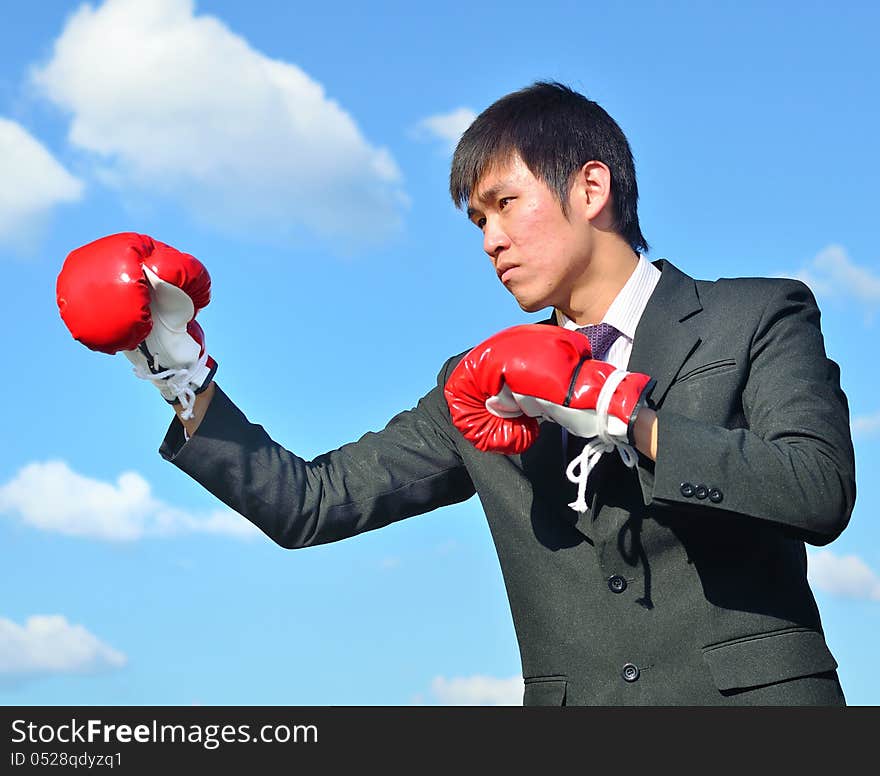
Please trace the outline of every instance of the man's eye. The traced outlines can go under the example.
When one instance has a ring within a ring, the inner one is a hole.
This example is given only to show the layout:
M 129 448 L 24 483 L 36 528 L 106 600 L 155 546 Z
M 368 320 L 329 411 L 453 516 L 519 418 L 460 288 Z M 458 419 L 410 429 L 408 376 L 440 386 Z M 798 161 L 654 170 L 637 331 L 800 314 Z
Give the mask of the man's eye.
M 511 200 L 513 198 L 509 197 L 504 197 L 499 200 L 498 208 L 502 211 Z
M 486 223 L 486 221 L 485 217 L 481 217 L 477 219 L 474 222 L 477 227 L 482 230 L 484 227 Z

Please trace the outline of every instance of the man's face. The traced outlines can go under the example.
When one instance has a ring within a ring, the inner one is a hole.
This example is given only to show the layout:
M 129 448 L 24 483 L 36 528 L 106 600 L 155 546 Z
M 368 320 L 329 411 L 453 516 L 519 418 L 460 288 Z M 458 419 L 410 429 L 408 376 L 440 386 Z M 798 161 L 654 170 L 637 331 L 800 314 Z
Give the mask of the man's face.
M 589 220 L 579 217 L 580 208 L 573 191 L 569 198 L 569 219 L 564 215 L 560 204 L 548 186 L 534 176 L 519 156 L 515 155 L 508 163 L 494 165 L 478 181 L 468 202 L 468 217 L 483 232 L 483 248 L 491 260 L 501 282 L 512 293 L 523 310 L 534 312 L 549 306 L 569 309 L 576 283 L 589 266 L 592 246 Z

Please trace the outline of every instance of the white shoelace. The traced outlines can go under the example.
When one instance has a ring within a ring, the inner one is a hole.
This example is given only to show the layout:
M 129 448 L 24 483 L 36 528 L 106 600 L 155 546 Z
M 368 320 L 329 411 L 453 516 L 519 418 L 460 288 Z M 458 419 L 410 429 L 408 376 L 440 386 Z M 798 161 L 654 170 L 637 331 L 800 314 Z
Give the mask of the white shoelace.
M 587 511 L 585 496 L 587 483 L 590 473 L 602 454 L 617 449 L 625 465 L 631 469 L 637 464 L 637 453 L 631 445 L 615 440 L 608 431 L 608 409 L 612 396 L 622 380 L 627 376 L 628 371 L 616 369 L 606 380 L 598 396 L 596 409 L 597 435 L 589 440 L 580 454 L 569 463 L 566 470 L 566 477 L 573 483 L 578 483 L 578 492 L 577 499 L 569 504 L 572 509 L 582 513 Z
M 192 368 L 168 369 L 154 374 L 141 365 L 134 365 L 133 370 L 137 377 L 151 381 L 161 390 L 166 389 L 179 400 L 182 408 L 180 418 L 185 420 L 191 418 L 193 414 L 192 410 L 195 399 L 195 392 L 191 386 L 191 382 L 195 373 L 205 367 L 208 358 L 208 354 L 206 350 Z

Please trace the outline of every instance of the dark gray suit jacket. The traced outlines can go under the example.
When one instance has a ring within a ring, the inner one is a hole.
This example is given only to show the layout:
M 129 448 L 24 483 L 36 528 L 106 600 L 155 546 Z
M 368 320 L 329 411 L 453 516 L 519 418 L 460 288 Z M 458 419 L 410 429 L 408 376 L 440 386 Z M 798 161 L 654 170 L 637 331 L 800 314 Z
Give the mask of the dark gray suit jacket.
M 815 300 L 804 283 L 757 278 L 696 281 L 660 260 L 661 277 L 638 326 L 628 368 L 656 378 L 651 400 L 659 415 L 657 463 L 640 456 L 637 469 L 627 469 L 616 454 L 605 454 L 590 479 L 589 512 L 578 515 L 568 507 L 577 490 L 566 478 L 559 426 L 544 421 L 537 443 L 519 457 L 478 452 L 452 426 L 442 389 L 460 354 L 441 369 L 436 388 L 378 432 L 307 462 L 274 442 L 260 425 L 251 424 L 219 388 L 196 435 L 184 445 L 181 425 L 174 419 L 159 452 L 284 547 L 297 548 L 339 540 L 479 494 L 498 553 L 520 648 L 526 704 L 680 705 L 843 703 L 834 660 L 826 645 L 816 604 L 807 582 L 805 542 L 821 546 L 834 540 L 847 525 L 855 500 L 854 460 L 846 398 L 840 388 L 838 366 L 826 357 Z

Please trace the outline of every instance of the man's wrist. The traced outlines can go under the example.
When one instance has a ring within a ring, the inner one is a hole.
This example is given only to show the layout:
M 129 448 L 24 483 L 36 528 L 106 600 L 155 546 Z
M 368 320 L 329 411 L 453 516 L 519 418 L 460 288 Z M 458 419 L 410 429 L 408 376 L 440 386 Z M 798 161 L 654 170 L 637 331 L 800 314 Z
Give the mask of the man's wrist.
M 204 390 L 196 394 L 192 407 L 192 416 L 186 419 L 182 419 L 181 415 L 184 411 L 180 403 L 174 404 L 175 413 L 184 428 L 185 436 L 187 440 L 195 434 L 205 415 L 215 392 L 215 384 L 213 379 Z
M 653 461 L 656 461 L 657 451 L 658 422 L 656 411 L 644 405 L 638 411 L 632 425 L 632 435 L 634 444 L 637 450 Z

